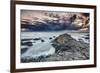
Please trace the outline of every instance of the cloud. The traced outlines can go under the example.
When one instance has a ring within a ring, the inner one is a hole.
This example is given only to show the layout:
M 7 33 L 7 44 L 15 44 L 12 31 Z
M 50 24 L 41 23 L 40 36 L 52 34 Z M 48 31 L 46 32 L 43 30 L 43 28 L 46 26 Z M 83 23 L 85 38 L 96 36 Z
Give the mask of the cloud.
M 81 31 L 79 30 L 84 31 L 88 31 L 89 27 L 89 22 L 88 17 L 89 19 L 89 14 L 87 13 L 77 13 L 73 12 L 75 13 L 71 12 L 56 12 L 46 11 L 42 11 L 26 10 L 22 10 L 21 13 L 21 25 L 22 29 L 24 28 L 29 30 L 32 31 L 52 31 L 67 30 L 72 30 L 79 31 L 77 30 Z M 87 23 L 85 22 L 88 21 Z

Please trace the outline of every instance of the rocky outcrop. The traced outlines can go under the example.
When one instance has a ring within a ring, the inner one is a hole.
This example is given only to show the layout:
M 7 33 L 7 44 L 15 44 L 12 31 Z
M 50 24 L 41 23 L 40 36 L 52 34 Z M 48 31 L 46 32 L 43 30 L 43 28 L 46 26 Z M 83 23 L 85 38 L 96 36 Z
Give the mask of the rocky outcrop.
M 53 41 L 52 40 L 53 45 L 52 43 L 53 47 L 55 47 L 56 51 L 56 53 L 50 57 L 46 59 L 48 60 L 46 61 L 62 61 L 77 60 L 85 60 L 89 59 L 89 44 L 82 42 L 78 41 L 73 38 L 68 34 L 63 34 L 59 36 Z
M 82 49 L 87 48 L 89 48 L 88 44 L 87 44 L 83 42 L 78 41 L 73 38 L 68 34 L 63 34 L 59 36 L 53 41 L 51 42 L 54 44 L 52 44 L 56 49 L 56 51 L 61 50 L 65 50 L 63 51 L 68 50 L 73 50 L 73 51 Z

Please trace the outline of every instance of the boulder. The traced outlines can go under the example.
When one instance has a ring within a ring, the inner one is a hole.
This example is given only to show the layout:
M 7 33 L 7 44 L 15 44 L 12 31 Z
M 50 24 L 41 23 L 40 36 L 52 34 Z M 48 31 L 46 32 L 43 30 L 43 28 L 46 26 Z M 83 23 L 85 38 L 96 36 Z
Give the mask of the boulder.
M 66 50 L 76 51 L 74 50 L 79 50 L 90 47 L 88 46 L 87 45 L 87 44 L 83 42 L 78 41 L 73 38 L 68 34 L 63 34 L 59 36 L 54 40 L 52 42 L 53 47 L 57 48 L 56 49 L 56 51 L 60 50 L 64 51 L 63 50 L 65 51 Z
M 75 39 L 70 36 L 72 35 L 70 35 L 66 33 L 64 34 L 63 34 L 59 36 L 55 39 L 52 41 L 52 46 L 55 47 L 56 53 L 56 54 L 49 59 L 52 60 L 50 59 L 55 60 L 56 58 L 55 59 L 53 58 L 52 57 L 57 57 L 57 59 L 58 61 L 58 59 L 63 61 L 64 60 L 84 60 L 89 59 L 89 44 L 88 44 L 83 41 L 84 42 L 80 41 L 82 42 L 75 40 Z

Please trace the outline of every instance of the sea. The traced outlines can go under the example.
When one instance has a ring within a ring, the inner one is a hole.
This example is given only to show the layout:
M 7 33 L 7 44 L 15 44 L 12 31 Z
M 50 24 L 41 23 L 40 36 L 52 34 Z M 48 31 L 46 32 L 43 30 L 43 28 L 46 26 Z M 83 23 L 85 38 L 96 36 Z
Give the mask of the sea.
M 84 43 L 89 43 L 89 32 L 85 32 L 71 31 L 66 30 L 62 31 L 58 31 L 46 32 L 31 32 L 27 31 L 29 32 L 22 31 L 21 34 L 21 51 L 23 51 L 21 54 L 21 58 L 36 58 L 40 56 L 46 56 L 51 55 L 55 53 L 55 49 L 52 45 L 52 41 L 57 37 L 60 35 L 67 33 L 68 34 L 72 36 L 70 37 L 72 37 L 78 41 L 81 41 L 79 40 L 86 42 Z

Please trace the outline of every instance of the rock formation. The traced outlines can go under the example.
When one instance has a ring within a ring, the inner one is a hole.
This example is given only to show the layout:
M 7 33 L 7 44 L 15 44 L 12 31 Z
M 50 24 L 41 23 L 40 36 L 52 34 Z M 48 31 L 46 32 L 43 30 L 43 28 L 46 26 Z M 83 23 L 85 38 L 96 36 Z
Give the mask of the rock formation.
M 82 42 L 78 41 L 73 38 L 68 34 L 63 34 L 59 36 L 53 41 L 52 40 L 53 45 L 52 43 L 53 47 L 55 47 L 56 51 L 56 53 L 48 58 L 47 57 L 47 61 L 62 61 L 77 60 L 85 60 L 89 59 L 89 44 Z

